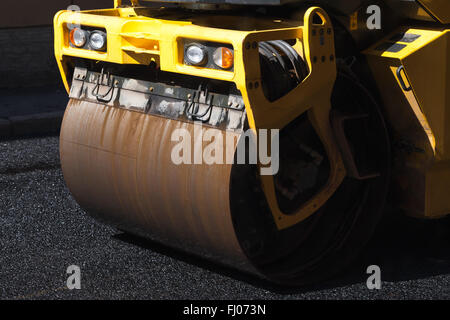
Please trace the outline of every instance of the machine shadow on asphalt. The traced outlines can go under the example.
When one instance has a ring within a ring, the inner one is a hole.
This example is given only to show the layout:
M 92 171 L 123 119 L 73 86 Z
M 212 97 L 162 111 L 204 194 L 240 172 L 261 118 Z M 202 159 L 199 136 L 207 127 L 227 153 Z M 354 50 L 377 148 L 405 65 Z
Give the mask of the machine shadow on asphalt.
M 243 273 L 223 265 L 212 262 L 204 258 L 188 254 L 182 251 L 145 238 L 124 232 L 119 233 L 113 236 L 114 239 L 168 256 L 186 263 L 235 280 L 244 282 L 264 290 L 268 290 L 274 293 L 289 295 L 324 290 L 353 285 L 366 282 L 367 277 L 366 270 L 367 266 L 374 264 L 379 265 L 381 269 L 383 282 L 396 282 L 416 280 L 434 276 L 447 274 L 450 269 L 450 253 L 448 249 L 450 238 L 446 231 L 450 222 L 450 218 L 446 219 L 447 226 L 440 221 L 421 221 L 406 217 L 400 213 L 386 212 L 372 239 L 354 262 L 349 267 L 346 271 L 342 272 L 332 279 L 318 284 L 299 287 L 293 287 L 279 286 L 252 275 Z

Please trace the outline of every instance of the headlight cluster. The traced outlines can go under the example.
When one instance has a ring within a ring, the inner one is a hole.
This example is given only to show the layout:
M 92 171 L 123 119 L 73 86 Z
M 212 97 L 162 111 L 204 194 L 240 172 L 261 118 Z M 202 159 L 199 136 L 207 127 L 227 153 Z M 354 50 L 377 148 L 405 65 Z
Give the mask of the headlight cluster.
M 185 64 L 204 67 L 217 69 L 218 68 L 227 70 L 232 68 L 234 63 L 234 54 L 233 49 L 219 44 L 211 43 L 207 43 L 203 44 L 194 42 L 185 45 L 184 52 L 184 60 Z
M 188 46 L 187 47 L 185 51 L 185 57 L 186 61 L 193 65 L 198 66 L 203 65 L 206 61 L 207 57 L 207 53 L 205 49 L 199 45 L 193 44 Z
M 103 51 L 106 49 L 107 41 L 106 33 L 104 31 L 98 30 L 89 31 L 81 28 L 75 28 L 70 31 L 70 35 L 69 37 L 71 45 L 75 47 L 99 51 Z

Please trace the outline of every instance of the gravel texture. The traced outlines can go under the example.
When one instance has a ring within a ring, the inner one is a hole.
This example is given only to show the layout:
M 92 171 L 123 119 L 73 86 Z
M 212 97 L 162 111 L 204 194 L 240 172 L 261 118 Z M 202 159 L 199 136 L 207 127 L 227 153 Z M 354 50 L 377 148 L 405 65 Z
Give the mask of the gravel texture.
M 31 139 L 2 141 L 0 147 L 0 299 L 450 299 L 450 257 L 449 220 L 424 222 L 402 217 L 391 210 L 379 227 L 376 235 L 355 263 L 344 273 L 329 282 L 306 288 L 289 289 L 272 286 L 262 281 L 229 269 L 168 248 L 162 245 L 129 236 L 93 220 L 83 212 L 72 198 L 65 185 L 59 165 L 58 142 L 57 136 Z M 366 267 L 372 264 L 380 265 L 382 274 L 382 288 L 378 290 L 368 290 L 365 283 L 367 278 Z M 66 268 L 73 264 L 81 267 L 81 290 L 68 290 L 66 286 Z

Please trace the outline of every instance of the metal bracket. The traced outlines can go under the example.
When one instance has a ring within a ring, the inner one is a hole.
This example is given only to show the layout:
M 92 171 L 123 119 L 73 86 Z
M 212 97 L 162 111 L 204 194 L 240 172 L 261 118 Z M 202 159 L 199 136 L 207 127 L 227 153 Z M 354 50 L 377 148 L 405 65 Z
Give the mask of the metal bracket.
M 74 78 L 70 91 L 70 98 L 89 101 L 95 103 L 99 102 L 108 106 L 122 108 L 138 112 L 154 114 L 177 120 L 200 121 L 211 126 L 231 130 L 241 130 L 246 116 L 246 111 L 242 96 L 237 92 L 230 93 L 216 92 L 203 84 L 196 89 L 182 87 L 160 82 L 127 78 L 120 76 L 107 74 L 104 69 L 101 73 L 75 67 Z M 109 86 L 105 88 L 100 86 Z
M 115 86 L 114 81 L 114 77 L 112 77 L 108 71 L 107 76 L 107 86 L 109 87 L 108 91 L 104 94 L 100 94 L 99 91 L 100 85 L 102 84 L 104 77 L 104 69 L 102 68 L 100 75 L 97 79 L 97 82 L 95 86 L 92 91 L 92 95 L 96 97 L 96 99 L 100 102 L 104 102 L 106 103 L 111 101 L 113 96 L 114 96 L 114 90 Z M 110 95 L 109 99 L 104 99 L 109 95 Z
M 194 93 L 192 97 L 188 99 L 187 104 L 188 104 L 185 111 L 186 115 L 189 119 L 205 122 L 207 122 L 211 116 L 213 95 L 209 93 L 207 85 L 203 91 L 202 89 L 202 85 L 199 85 L 198 89 Z M 201 113 L 199 111 L 201 103 L 207 105 L 207 109 Z M 203 94 L 204 98 L 204 102 L 199 102 Z

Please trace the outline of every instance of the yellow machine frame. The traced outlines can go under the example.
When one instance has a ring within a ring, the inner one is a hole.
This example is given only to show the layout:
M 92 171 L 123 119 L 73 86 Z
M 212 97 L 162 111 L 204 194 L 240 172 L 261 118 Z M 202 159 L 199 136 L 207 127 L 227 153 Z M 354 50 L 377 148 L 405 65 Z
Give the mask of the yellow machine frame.
M 54 20 L 55 30 L 55 53 L 65 87 L 69 92 L 68 63 L 70 56 L 119 64 L 136 64 L 147 65 L 153 62 L 163 71 L 233 82 L 240 91 L 244 100 L 249 126 L 255 133 L 259 129 L 281 129 L 305 111 L 323 143 L 330 161 L 330 179 L 318 194 L 292 214 L 285 214 L 280 210 L 275 192 L 273 176 L 261 176 L 262 187 L 278 228 L 282 230 L 307 218 L 323 205 L 337 189 L 346 175 L 346 170 L 330 125 L 331 94 L 337 75 L 335 59 L 334 32 L 329 15 L 319 7 L 313 7 L 307 10 L 302 21 L 275 21 L 258 19 L 258 26 L 251 31 L 212 27 L 209 19 L 194 18 L 201 23 L 172 18 L 151 18 L 162 10 L 137 7 L 139 1 L 131 0 L 133 7 L 121 7 L 123 1 L 115 0 L 115 8 L 80 12 L 62 11 L 57 13 Z M 397 135 L 408 140 L 414 147 L 424 152 L 414 152 L 400 159 L 394 174 L 399 204 L 412 214 L 421 217 L 438 217 L 450 213 L 450 198 L 446 195 L 450 187 L 450 126 L 450 65 L 448 61 L 450 44 L 450 31 L 446 28 L 405 28 L 398 30 L 364 52 L 380 90 L 388 120 Z M 258 42 L 262 41 L 296 39 L 295 49 L 302 55 L 309 68 L 309 74 L 298 86 L 276 101 L 268 101 L 262 90 L 258 46 Z M 183 49 L 185 39 L 231 44 L 234 51 L 234 67 L 232 71 L 204 68 L 184 64 Z M 107 29 L 107 52 L 100 52 L 75 48 L 69 45 L 69 24 Z M 437 9 L 450 7 L 447 1 L 420 1 L 443 22 L 448 24 L 448 18 Z M 411 43 L 392 40 L 393 35 L 410 32 L 421 37 Z M 378 49 L 387 43 L 405 47 L 396 52 Z M 232 17 L 220 15 L 219 20 L 233 25 Z M 402 90 L 402 81 L 410 86 L 410 90 Z M 312 19 L 318 15 L 321 23 L 315 24 Z M 402 65 L 400 80 L 397 72 Z
M 331 107 L 331 94 L 337 74 L 335 60 L 334 33 L 329 16 L 320 7 L 312 7 L 305 12 L 303 25 L 279 27 L 279 23 L 270 21 L 265 29 L 254 31 L 245 31 L 213 28 L 205 26 L 196 25 L 189 21 L 164 20 L 141 16 L 135 12 L 140 8 L 121 8 L 81 12 L 60 11 L 55 17 L 55 53 L 66 89 L 69 91 L 67 57 L 77 57 L 120 64 L 148 64 L 152 61 L 156 62 L 162 71 L 172 72 L 208 78 L 234 82 L 244 98 L 249 125 L 252 130 L 265 129 L 281 129 L 304 112 L 308 112 L 308 116 L 325 146 L 330 162 L 330 179 L 321 191 L 295 213 L 287 215 L 280 210 L 275 193 L 273 176 L 261 176 L 263 189 L 278 228 L 283 229 L 304 220 L 320 208 L 333 194 L 346 176 L 346 171 L 329 122 L 329 114 Z M 309 75 L 297 87 L 281 98 L 273 102 L 268 101 L 262 90 L 258 48 L 257 42 L 282 39 L 297 39 L 296 49 L 302 54 L 309 68 Z M 227 71 L 202 68 L 183 64 L 183 38 L 232 44 L 234 51 L 234 71 Z M 74 48 L 69 45 L 67 25 L 75 23 L 84 26 L 103 28 L 107 31 L 108 48 L 106 53 Z M 313 23 L 313 18 L 316 14 L 322 22 L 318 24 Z M 115 1 L 116 7 L 120 6 L 121 1 Z

